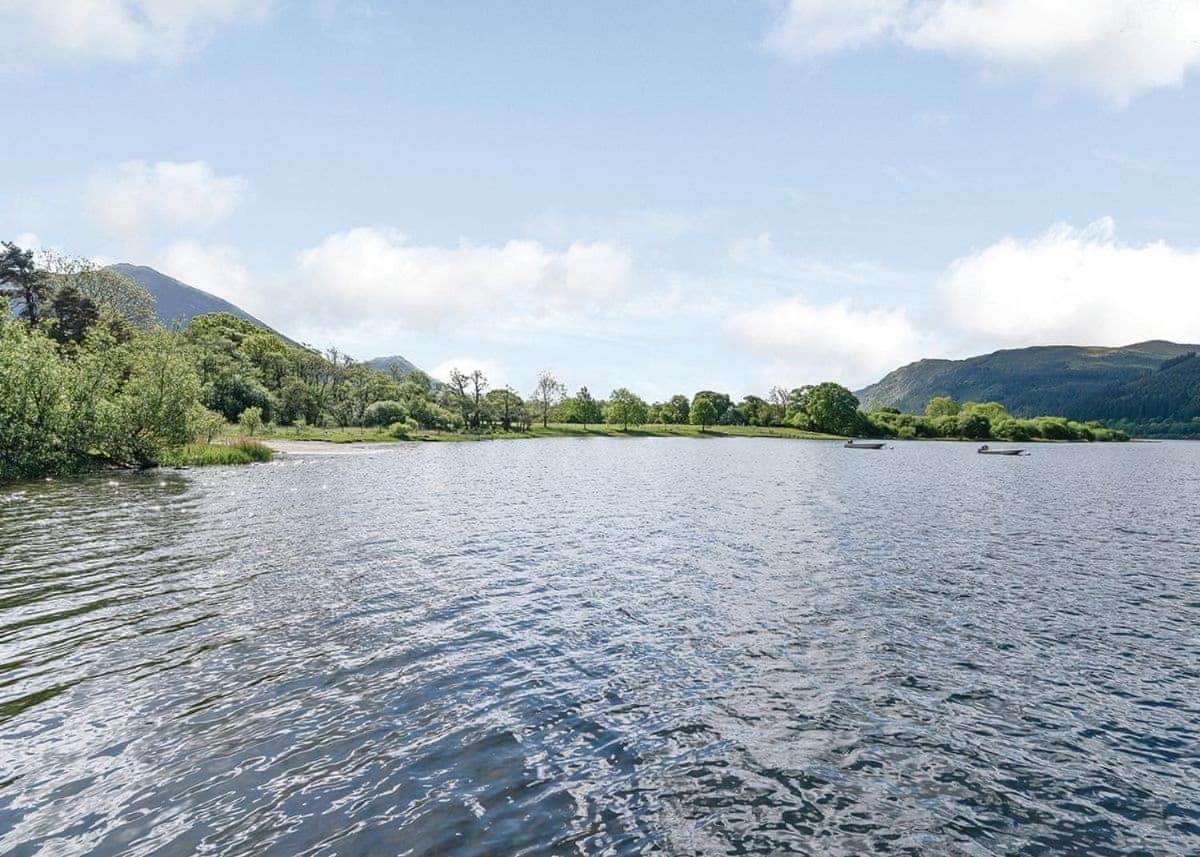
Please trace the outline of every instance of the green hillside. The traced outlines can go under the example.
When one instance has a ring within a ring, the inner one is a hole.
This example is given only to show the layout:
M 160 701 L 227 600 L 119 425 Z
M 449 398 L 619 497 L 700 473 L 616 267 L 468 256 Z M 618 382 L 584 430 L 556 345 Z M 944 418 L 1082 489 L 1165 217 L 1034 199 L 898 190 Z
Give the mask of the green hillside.
M 963 360 L 924 360 L 899 368 L 856 394 L 867 408 L 886 406 L 919 413 L 930 398 L 944 394 L 961 401 L 998 401 L 1015 415 L 1025 417 L 1046 413 L 1060 414 L 1079 420 L 1098 419 L 1138 434 L 1200 434 L 1200 423 L 1193 420 L 1200 412 L 1200 360 L 1184 356 L 1200 350 L 1200 346 L 1159 341 L 1151 341 L 1118 348 L 1065 346 L 1053 346 L 1006 350 Z

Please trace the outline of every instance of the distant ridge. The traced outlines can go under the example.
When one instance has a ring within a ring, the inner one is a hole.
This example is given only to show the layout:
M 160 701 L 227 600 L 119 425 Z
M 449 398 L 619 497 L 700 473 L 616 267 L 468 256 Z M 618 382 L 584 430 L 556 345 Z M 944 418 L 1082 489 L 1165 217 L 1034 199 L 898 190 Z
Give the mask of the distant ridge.
M 196 316 L 211 313 L 222 312 L 231 314 L 274 333 L 293 345 L 298 343 L 232 303 L 160 272 L 148 266 L 119 263 L 108 267 L 129 278 L 148 290 L 156 298 L 156 311 L 160 321 L 167 325 L 177 322 L 187 323 Z M 400 354 L 366 361 L 368 366 L 381 371 L 389 371 L 394 364 L 403 374 L 419 369 Z
M 413 371 L 419 371 L 417 366 L 402 356 L 398 355 L 379 357 L 365 361 L 366 365 L 379 371 L 390 372 L 394 369 L 401 374 L 406 374 Z
M 1200 360 L 1184 356 L 1200 351 L 1200 345 L 1151 340 L 1120 347 L 1044 346 L 1005 350 L 961 360 L 927 359 L 903 366 L 855 394 L 866 407 L 888 406 L 907 412 L 922 412 L 928 399 L 946 394 L 960 401 L 998 401 L 1016 416 L 1058 414 L 1077 419 L 1097 419 L 1130 427 L 1142 433 L 1200 434 Z

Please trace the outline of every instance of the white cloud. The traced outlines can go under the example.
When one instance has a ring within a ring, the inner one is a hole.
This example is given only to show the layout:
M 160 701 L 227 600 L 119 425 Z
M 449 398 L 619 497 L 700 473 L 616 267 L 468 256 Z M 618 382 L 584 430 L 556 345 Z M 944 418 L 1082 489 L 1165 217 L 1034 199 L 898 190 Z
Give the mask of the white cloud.
M 894 41 L 918 50 L 931 51 L 979 63 L 990 72 L 1026 74 L 1042 79 L 1052 88 L 1083 89 L 1121 104 L 1151 89 L 1181 85 L 1189 71 L 1200 64 L 1200 4 L 1190 0 L 792 0 L 765 39 L 766 48 L 786 58 L 804 62 L 881 41 Z
M 766 37 L 765 44 L 769 50 L 786 58 L 798 60 L 810 60 L 860 47 L 869 42 L 893 32 L 908 14 L 910 0 L 792 0 Z
M 17 235 L 13 242 L 19 247 L 25 250 L 42 250 L 40 237 L 36 234 L 31 232 L 26 232 Z
M 204 244 L 193 241 L 175 241 L 160 251 L 154 264 L 158 270 L 187 284 L 223 298 L 252 313 L 261 313 L 264 307 L 259 299 L 259 293 L 251 287 L 249 275 L 236 248 L 223 244 Z
M 3 0 L 0 4 L 0 64 L 20 68 L 53 63 L 174 61 L 202 47 L 220 27 L 261 20 L 270 9 L 271 0 Z
M 228 217 L 241 201 L 247 183 L 239 176 L 220 177 L 205 161 L 148 163 L 135 159 L 93 175 L 89 183 L 86 206 L 89 217 L 103 230 L 113 236 L 130 241 L 141 239 L 149 232 L 161 228 L 174 231 L 201 231 L 211 227 Z
M 921 356 L 922 338 L 903 310 L 859 309 L 842 302 L 820 305 L 811 304 L 801 297 L 793 297 L 736 313 L 727 321 L 726 332 L 733 342 L 744 349 L 775 358 L 779 364 L 770 368 L 772 376 L 790 384 L 830 379 L 853 385 L 873 381 L 888 371 Z
M 1200 250 L 1177 250 L 1160 241 L 1133 246 L 1118 240 L 1114 222 L 1107 217 L 1082 228 L 1060 223 L 1033 240 L 1006 238 L 981 251 L 955 261 L 948 270 L 940 287 L 950 322 L 985 348 L 1047 344 L 1117 345 L 1162 338 L 1192 343 L 1200 337 Z
M 509 311 L 519 304 L 545 309 L 603 305 L 632 288 L 632 262 L 625 249 L 607 242 L 574 242 L 564 250 L 554 250 L 534 241 L 512 240 L 497 246 L 464 244 L 447 247 L 414 244 L 395 230 L 364 227 L 328 236 L 321 243 L 299 254 L 299 273 L 291 299 L 301 311 L 319 307 L 333 322 L 353 324 L 387 321 L 398 327 L 435 326 L 448 319 L 476 317 L 502 306 Z

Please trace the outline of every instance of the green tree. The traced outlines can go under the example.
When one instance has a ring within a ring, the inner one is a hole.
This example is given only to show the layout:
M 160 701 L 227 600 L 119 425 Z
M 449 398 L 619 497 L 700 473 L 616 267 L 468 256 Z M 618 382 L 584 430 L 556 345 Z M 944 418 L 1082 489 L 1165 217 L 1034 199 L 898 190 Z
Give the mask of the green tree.
M 642 399 L 626 388 L 618 388 L 612 392 L 605 410 L 605 420 L 610 424 L 622 424 L 622 431 L 627 431 L 630 425 L 640 425 L 646 423 L 648 416 L 648 406 Z
M 561 402 L 566 393 L 566 386 L 558 381 L 553 374 L 547 371 L 540 374 L 532 397 L 537 402 L 544 428 L 548 426 L 549 415 L 551 408 Z
M 701 433 L 705 431 L 707 426 L 715 424 L 719 417 L 715 405 L 708 396 L 698 393 L 690 405 L 689 416 L 691 424 L 700 426 Z
M 980 413 L 964 410 L 957 416 L 957 432 L 961 437 L 976 439 L 984 439 L 990 436 L 990 422 L 987 417 Z
M 73 285 L 68 285 L 57 290 L 50 304 L 50 312 L 54 322 L 51 328 L 51 335 L 61 344 L 79 344 L 99 319 L 99 310 L 96 304 Z
M 688 398 L 681 394 L 676 394 L 663 406 L 662 413 L 663 422 L 670 424 L 688 424 L 690 415 L 690 404 Z
M 523 409 L 523 403 L 520 397 L 509 387 L 489 391 L 485 397 L 488 410 L 500 423 L 504 431 L 511 431 L 514 423 L 520 423 Z
M 833 382 L 824 382 L 809 389 L 805 396 L 805 410 L 815 430 L 827 433 L 841 435 L 855 435 L 860 425 L 860 418 L 858 410 L 859 402 L 850 390 Z
M 406 408 L 401 402 L 392 400 L 381 400 L 374 402 L 367 406 L 364 412 L 363 424 L 367 426 L 383 427 L 405 420 L 408 415 Z
M 960 411 L 960 406 L 955 399 L 949 396 L 935 396 L 928 401 L 925 408 L 925 416 L 930 417 L 957 416 Z
M 194 437 L 194 407 L 200 392 L 200 385 L 192 359 L 179 335 L 158 328 L 142 333 L 122 347 L 128 357 L 124 371 L 126 378 L 116 395 L 104 405 L 99 449 L 113 462 L 144 467 L 157 464 L 165 452 L 188 442 Z
M 23 250 L 12 242 L 2 242 L 0 246 L 0 295 L 17 300 L 20 305 L 20 315 L 28 321 L 31 327 L 37 325 L 42 317 L 41 308 L 47 296 L 49 285 L 44 271 L 38 269 L 31 250 Z
M 247 408 L 240 414 L 238 422 L 242 433 L 249 436 L 253 436 L 261 430 L 263 426 L 263 417 L 262 410 L 256 406 L 252 406 Z
M 964 403 L 962 407 L 962 412 L 977 414 L 983 416 L 993 423 L 1009 418 L 1009 414 L 1003 404 L 993 401 L 983 403 L 973 402 Z
M 603 414 L 601 406 L 591 395 L 587 387 L 583 385 L 572 401 L 572 406 L 569 410 L 567 421 L 582 424 L 586 430 L 588 424 L 595 424 L 603 421 Z

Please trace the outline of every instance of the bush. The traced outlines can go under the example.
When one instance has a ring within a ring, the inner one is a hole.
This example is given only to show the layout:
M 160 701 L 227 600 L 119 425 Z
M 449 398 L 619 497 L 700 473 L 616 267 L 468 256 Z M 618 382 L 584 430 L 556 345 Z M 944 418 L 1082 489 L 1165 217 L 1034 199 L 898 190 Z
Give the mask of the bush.
M 404 421 L 408 414 L 407 410 L 403 404 L 393 400 L 382 400 L 373 403 L 366 408 L 363 417 L 363 424 L 367 426 L 389 426 Z
M 256 406 L 245 408 L 238 418 L 239 426 L 246 435 L 252 436 L 263 428 L 263 419 L 262 410 Z
M 914 427 L 910 425 L 900 426 L 896 436 L 901 439 L 912 439 L 916 437 L 916 431 Z
M 957 432 L 962 437 L 974 439 L 983 439 L 989 437 L 991 425 L 987 417 L 977 412 L 964 410 L 958 417 L 956 423 Z
M 415 422 L 411 421 L 395 421 L 388 426 L 388 434 L 395 439 L 404 440 L 410 439 L 412 429 L 415 428 Z

